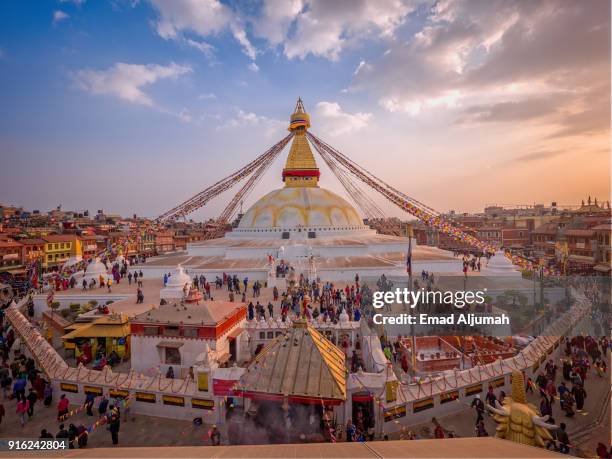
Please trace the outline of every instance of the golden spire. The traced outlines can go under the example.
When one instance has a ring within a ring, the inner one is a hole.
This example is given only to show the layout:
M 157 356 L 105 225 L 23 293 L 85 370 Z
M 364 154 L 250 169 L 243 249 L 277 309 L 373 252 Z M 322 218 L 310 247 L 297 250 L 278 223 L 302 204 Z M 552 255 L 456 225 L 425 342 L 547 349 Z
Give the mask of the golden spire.
M 299 97 L 294 111 L 290 118 L 290 125 L 288 130 L 294 132 L 294 136 L 285 167 L 283 170 L 283 179 L 286 187 L 317 187 L 320 173 L 305 134 L 310 125 L 310 118 L 304 107 L 302 100 Z

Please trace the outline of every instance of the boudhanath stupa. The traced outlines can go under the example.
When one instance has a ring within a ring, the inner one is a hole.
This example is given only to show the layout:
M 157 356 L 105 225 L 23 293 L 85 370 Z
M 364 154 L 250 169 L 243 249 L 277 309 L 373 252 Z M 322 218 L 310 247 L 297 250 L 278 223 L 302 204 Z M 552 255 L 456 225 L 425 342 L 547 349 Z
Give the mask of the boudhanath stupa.
M 299 99 L 295 111 L 291 116 L 289 129 L 294 135 L 282 176 L 284 186 L 268 193 L 253 204 L 241 218 L 238 226 L 221 238 L 197 242 L 187 245 L 187 255 L 162 257 L 146 265 L 149 270 L 158 265 L 159 274 L 180 263 L 193 274 L 218 275 L 223 272 L 242 273 L 252 279 L 266 280 L 270 268 L 268 259 L 284 260 L 305 274 L 315 265 L 317 274 L 321 279 L 338 280 L 352 279 L 357 275 L 373 278 L 382 275 L 405 275 L 409 238 L 379 234 L 364 223 L 358 211 L 344 198 L 319 185 L 320 171 L 313 154 L 306 134 L 310 124 L 310 118 Z M 433 247 L 418 246 L 413 238 L 412 245 L 412 266 L 414 272 L 427 271 L 452 274 L 461 273 L 461 262 L 450 253 Z

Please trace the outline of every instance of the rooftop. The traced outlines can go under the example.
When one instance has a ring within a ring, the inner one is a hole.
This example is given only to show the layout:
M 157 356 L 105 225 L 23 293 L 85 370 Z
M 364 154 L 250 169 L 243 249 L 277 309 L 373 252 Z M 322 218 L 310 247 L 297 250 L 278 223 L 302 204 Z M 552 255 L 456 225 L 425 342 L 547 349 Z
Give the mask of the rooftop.
M 223 322 L 241 310 L 246 310 L 246 305 L 243 303 L 235 303 L 224 301 L 207 301 L 202 304 L 187 303 L 183 305 L 174 303 L 170 303 L 153 308 L 146 312 L 136 315 L 131 323 L 163 323 L 201 325 L 215 326 Z

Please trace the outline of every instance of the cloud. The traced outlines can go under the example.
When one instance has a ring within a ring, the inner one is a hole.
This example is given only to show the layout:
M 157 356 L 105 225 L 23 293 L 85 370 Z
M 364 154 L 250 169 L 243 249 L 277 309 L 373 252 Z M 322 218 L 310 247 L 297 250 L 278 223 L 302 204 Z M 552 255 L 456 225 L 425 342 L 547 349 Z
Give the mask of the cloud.
M 338 103 L 334 102 L 321 101 L 316 106 L 315 111 L 317 119 L 321 119 L 321 125 L 330 135 L 335 136 L 361 129 L 367 126 L 372 115 L 369 113 L 364 113 L 360 112 L 352 114 L 344 111 Z
M 69 18 L 70 16 L 66 13 L 60 10 L 55 10 L 53 14 L 52 24 L 55 25 L 59 24 L 60 22 Z
M 287 127 L 287 123 L 280 120 L 272 119 L 264 116 L 238 109 L 235 117 L 228 119 L 223 123 L 217 127 L 217 130 L 221 130 L 248 127 L 256 127 L 263 131 L 266 137 L 277 135 Z
M 60 0 L 60 3 L 72 3 L 77 6 L 80 6 L 86 2 L 86 0 Z
M 264 0 L 263 7 L 260 16 L 254 20 L 254 31 L 259 37 L 264 38 L 273 46 L 282 45 L 285 57 L 303 59 L 309 54 L 333 60 L 337 59 L 344 48 L 367 37 L 374 37 L 392 38 L 396 30 L 420 2 L 416 0 L 338 0 L 333 2 L 325 0 L 294 0 L 290 1 L 274 0 Z
M 369 67 L 369 66 L 365 60 L 361 60 L 358 65 L 353 74 L 353 75 L 357 75 L 358 73 L 364 69 L 370 68 Z
M 530 124 L 540 126 L 544 135 L 569 136 L 600 132 L 609 129 L 610 78 L 610 4 L 608 0 L 541 2 L 494 0 L 479 2 L 439 0 L 431 10 L 422 27 L 407 42 L 395 41 L 387 52 L 377 59 L 371 59 L 355 73 L 350 92 L 366 91 L 378 96 L 380 105 L 389 112 L 419 115 L 425 110 L 452 109 L 461 125 L 489 123 L 522 123 L 521 129 Z
M 198 97 L 199 100 L 208 100 L 215 99 L 217 98 L 216 94 L 212 93 L 202 93 L 204 94 L 200 94 Z
M 254 72 L 259 72 L 259 67 L 255 62 L 253 62 L 248 65 L 249 70 L 250 70 Z
M 153 107 L 155 104 L 151 97 L 143 91 L 143 87 L 150 85 L 162 79 L 173 79 L 191 72 L 192 68 L 172 63 L 168 67 L 155 64 L 129 64 L 120 62 L 105 70 L 96 70 L 84 69 L 75 73 L 74 80 L 80 88 L 94 95 L 111 95 L 132 103 Z
M 151 4 L 157 10 L 159 17 L 156 23 L 156 29 L 159 36 L 165 39 L 180 40 L 185 33 L 194 33 L 201 37 L 207 37 L 219 34 L 228 29 L 243 48 L 243 52 L 251 59 L 255 59 L 257 51 L 248 38 L 238 15 L 231 8 L 217 0 L 150 0 Z
M 563 150 L 544 150 L 540 151 L 536 151 L 524 154 L 517 157 L 512 160 L 518 162 L 530 162 L 539 160 L 544 159 L 548 159 L 554 157 L 559 156 L 567 152 Z
M 186 44 L 198 50 L 204 54 L 208 58 L 213 58 L 215 47 L 203 41 L 198 41 L 191 39 L 185 38 L 184 41 Z

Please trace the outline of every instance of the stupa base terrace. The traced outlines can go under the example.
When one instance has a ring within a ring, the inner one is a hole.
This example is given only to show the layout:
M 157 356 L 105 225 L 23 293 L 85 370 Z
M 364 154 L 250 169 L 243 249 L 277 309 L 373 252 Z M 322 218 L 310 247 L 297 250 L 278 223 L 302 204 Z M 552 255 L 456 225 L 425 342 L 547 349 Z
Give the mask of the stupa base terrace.
M 216 239 L 189 244 L 186 251 L 151 258 L 146 263 L 138 266 L 148 277 L 161 276 L 180 264 L 192 274 L 202 274 L 210 279 L 225 273 L 237 274 L 241 278 L 246 276 L 253 280 L 267 280 L 270 269 L 269 257 L 289 262 L 295 269 L 306 274 L 314 268 L 320 278 L 328 280 L 352 280 L 357 273 L 362 279 L 377 279 L 384 273 L 387 277 L 402 274 L 405 278 L 406 266 L 406 253 L 408 249 L 408 238 L 404 238 L 378 234 L 369 234 L 358 237 L 343 237 L 312 239 L 260 239 L 232 238 L 229 232 L 225 238 Z M 456 258 L 449 252 L 433 247 L 416 246 L 413 240 L 412 255 L 412 268 L 414 272 L 426 271 L 449 275 L 461 274 L 461 259 Z

